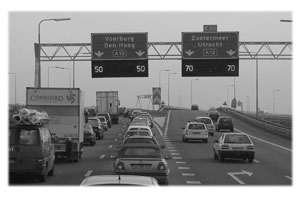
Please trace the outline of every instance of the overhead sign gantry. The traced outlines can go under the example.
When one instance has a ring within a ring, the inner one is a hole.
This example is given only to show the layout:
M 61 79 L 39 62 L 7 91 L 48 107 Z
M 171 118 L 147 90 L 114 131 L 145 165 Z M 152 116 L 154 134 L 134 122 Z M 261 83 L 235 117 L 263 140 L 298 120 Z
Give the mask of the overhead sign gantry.
M 148 77 L 148 33 L 91 33 L 91 47 L 92 69 L 92 78 L 113 77 Z
M 203 76 L 238 76 L 239 72 L 239 32 L 182 32 L 182 77 Z

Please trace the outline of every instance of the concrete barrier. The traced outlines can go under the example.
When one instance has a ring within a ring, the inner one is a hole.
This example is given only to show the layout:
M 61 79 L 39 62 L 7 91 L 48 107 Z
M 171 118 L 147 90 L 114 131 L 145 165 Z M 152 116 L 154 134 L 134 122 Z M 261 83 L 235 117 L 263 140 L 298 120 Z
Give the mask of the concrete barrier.
M 272 123 L 255 118 L 246 114 L 241 113 L 231 109 L 226 108 L 222 108 L 219 110 L 227 114 L 232 117 L 242 120 L 245 122 L 264 130 L 265 130 L 271 133 L 274 133 L 287 138 L 290 139 L 292 138 L 292 130 L 281 126 L 276 125 Z

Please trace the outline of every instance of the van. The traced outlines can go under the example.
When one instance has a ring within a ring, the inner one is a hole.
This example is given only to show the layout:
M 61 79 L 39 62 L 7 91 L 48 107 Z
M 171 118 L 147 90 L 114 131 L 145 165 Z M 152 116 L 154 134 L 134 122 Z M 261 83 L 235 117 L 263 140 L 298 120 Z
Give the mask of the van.
M 54 165 L 55 155 L 54 146 L 51 140 L 51 135 L 49 129 L 43 125 L 16 124 L 11 124 L 9 128 L 9 169 L 10 177 L 19 176 L 37 176 L 40 182 L 44 182 L 47 175 L 52 176 L 54 175 Z

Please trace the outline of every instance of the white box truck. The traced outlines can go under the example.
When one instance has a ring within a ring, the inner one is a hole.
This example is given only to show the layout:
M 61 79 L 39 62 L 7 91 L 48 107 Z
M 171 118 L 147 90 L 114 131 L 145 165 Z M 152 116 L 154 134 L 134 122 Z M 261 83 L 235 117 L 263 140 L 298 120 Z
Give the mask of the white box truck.
M 118 111 L 120 103 L 120 102 L 118 98 L 118 91 L 97 91 L 96 94 L 96 100 L 97 112 L 100 113 L 109 113 L 111 117 L 112 121 L 112 124 L 118 124 Z
M 56 158 L 63 157 L 68 158 L 68 161 L 73 161 L 78 162 L 81 157 L 83 149 L 83 136 L 84 116 L 83 95 L 82 91 L 78 88 L 41 88 L 27 87 L 26 94 L 26 107 L 30 109 L 34 109 L 40 111 L 46 111 L 50 119 L 49 122 L 49 127 L 54 144 Z

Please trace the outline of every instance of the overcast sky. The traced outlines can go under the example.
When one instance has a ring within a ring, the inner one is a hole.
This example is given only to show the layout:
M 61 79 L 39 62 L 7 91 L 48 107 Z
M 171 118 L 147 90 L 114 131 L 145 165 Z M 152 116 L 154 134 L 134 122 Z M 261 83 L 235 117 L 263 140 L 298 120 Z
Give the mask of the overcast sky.
M 292 19 L 292 12 L 190 12 L 184 12 L 9 12 L 9 72 L 17 74 L 17 103 L 25 104 L 25 87 L 30 87 L 34 85 L 34 43 L 38 41 L 38 24 L 40 20 L 48 18 L 58 18 L 71 17 L 71 21 L 55 22 L 49 21 L 41 24 L 41 43 L 91 43 L 91 33 L 143 32 L 148 32 L 148 42 L 181 42 L 181 32 L 202 32 L 204 24 L 218 24 L 218 31 L 239 31 L 240 41 L 292 41 L 292 23 L 281 23 L 279 19 Z M 153 87 L 158 86 L 159 76 L 159 70 L 168 69 L 180 75 L 170 75 L 170 105 L 178 105 L 181 97 L 181 106 L 190 107 L 190 88 L 191 80 L 197 77 L 181 77 L 181 60 L 149 60 L 149 78 L 91 78 L 91 61 L 75 62 L 75 84 L 85 92 L 85 106 L 95 105 L 96 101 L 95 91 L 118 90 L 121 106 L 135 107 L 137 100 L 137 95 L 151 94 Z M 290 114 L 292 107 L 292 61 L 264 60 L 259 62 L 259 108 L 272 113 L 273 90 L 278 89 L 281 91 L 276 93 L 276 112 Z M 212 106 L 221 106 L 223 102 L 227 100 L 227 85 L 233 84 L 233 77 L 198 77 L 199 81 L 193 81 L 193 103 L 198 104 L 200 108 L 207 109 Z M 250 96 L 251 111 L 255 111 L 255 60 L 240 60 L 240 68 L 239 77 L 236 77 L 236 99 L 244 102 L 244 109 L 246 109 L 246 97 Z M 70 80 L 68 70 L 50 69 L 49 76 L 50 87 L 69 87 Z M 48 66 L 54 66 L 69 67 L 72 74 L 72 61 L 66 62 L 42 62 L 42 87 L 48 87 Z M 167 103 L 167 72 L 161 72 L 162 99 Z M 9 83 L 9 103 L 14 103 L 14 78 L 10 74 Z M 229 87 L 229 101 L 233 100 L 233 87 Z M 147 107 L 148 101 L 144 99 L 142 106 Z

